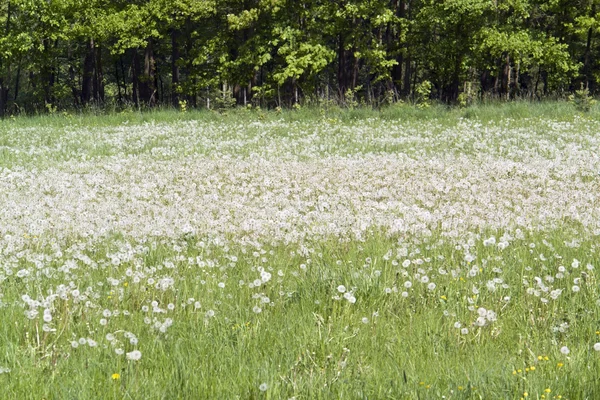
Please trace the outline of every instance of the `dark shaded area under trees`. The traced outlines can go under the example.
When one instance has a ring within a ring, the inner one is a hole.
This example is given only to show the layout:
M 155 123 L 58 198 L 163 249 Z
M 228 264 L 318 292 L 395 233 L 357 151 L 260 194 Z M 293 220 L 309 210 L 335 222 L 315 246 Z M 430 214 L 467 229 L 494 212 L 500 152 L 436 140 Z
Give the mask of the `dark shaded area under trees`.
M 289 107 L 297 103 L 380 104 L 411 99 L 431 84 L 431 97 L 450 103 L 465 103 L 480 98 L 540 98 L 563 96 L 583 86 L 595 93 L 600 75 L 599 52 L 600 0 L 369 0 L 89 0 L 0 0 L 0 116 L 24 112 L 92 107 L 150 107 L 170 104 L 176 107 L 220 107 L 251 104 L 266 107 Z

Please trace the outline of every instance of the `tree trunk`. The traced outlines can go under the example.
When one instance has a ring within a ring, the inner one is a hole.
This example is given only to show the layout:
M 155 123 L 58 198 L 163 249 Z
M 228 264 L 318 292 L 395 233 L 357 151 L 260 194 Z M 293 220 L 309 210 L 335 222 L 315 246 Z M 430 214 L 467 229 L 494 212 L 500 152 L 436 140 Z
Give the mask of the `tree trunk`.
M 46 104 L 54 104 L 54 97 L 52 93 L 52 90 L 54 86 L 56 77 L 55 73 L 55 69 L 53 65 L 52 54 L 52 49 L 48 39 L 43 39 L 43 48 L 44 60 L 42 65 L 40 69 L 40 75 L 41 81 L 43 85 L 44 95 L 44 100 Z M 58 39 L 53 46 L 57 47 L 58 43 Z
M 140 105 L 140 84 L 139 80 L 140 74 L 140 64 L 138 52 L 138 49 L 133 49 L 132 70 L 132 87 L 133 93 L 132 95 L 134 104 L 137 109 Z
M 123 89 L 124 97 L 125 101 L 129 99 L 127 91 L 127 84 L 126 77 L 127 79 L 128 75 L 126 72 L 122 55 L 120 57 L 119 55 L 119 60 L 121 72 Z
M 178 62 L 180 55 L 179 47 L 177 39 L 178 39 L 179 33 L 176 29 L 173 29 L 171 33 L 172 50 L 172 54 L 171 61 L 172 77 L 171 98 L 173 107 L 178 108 L 180 99 L 179 96 L 180 71 L 179 67 Z
M 15 79 L 15 88 L 14 93 L 13 100 L 16 101 L 18 96 L 20 83 L 21 67 L 21 58 L 18 63 L 16 76 Z
M 594 87 L 590 88 L 590 83 L 593 79 L 591 61 L 591 50 L 593 34 L 593 28 L 589 28 L 587 36 L 586 47 L 584 58 L 584 66 L 583 70 L 586 82 L 586 87 L 593 91 Z M 596 7 L 594 3 L 592 7 L 591 15 L 594 16 L 596 12 Z
M 340 99 L 342 101 L 344 100 L 347 89 L 346 66 L 347 61 L 346 57 L 347 53 L 344 47 L 344 41 L 341 35 L 339 36 L 338 59 L 338 87 Z
M 407 53 L 408 49 L 406 44 L 396 57 L 397 66 L 396 64 L 392 70 L 392 78 L 397 92 L 406 95 L 408 94 L 410 85 L 410 76 L 406 77 L 406 72 L 409 72 L 409 68 L 406 67 L 405 62 L 409 58 L 407 57 L 405 61 L 405 52 Z M 394 5 L 396 8 L 396 16 L 402 20 L 406 17 L 407 5 L 406 0 L 394 1 Z M 400 37 L 394 38 L 394 42 L 399 43 Z M 403 76 L 403 67 L 405 72 L 404 79 Z M 407 65 L 410 66 L 410 60 Z
M 141 101 L 146 105 L 151 107 L 156 104 L 155 67 L 155 61 L 152 43 L 150 39 L 144 51 L 144 64 L 143 75 L 139 79 L 139 96 Z
M 96 44 L 94 53 L 95 57 L 95 67 L 93 85 L 94 83 L 94 100 L 98 103 L 104 102 L 105 94 L 104 86 L 103 73 L 101 53 L 101 47 Z
M 94 86 L 94 76 L 95 52 L 94 50 L 95 44 L 93 39 L 91 39 L 87 42 L 86 49 L 86 54 L 84 59 L 83 68 L 83 75 L 81 93 L 81 101 L 83 105 L 87 105 L 91 100 L 93 96 Z
M 6 68 L 6 77 L 0 77 L 0 118 L 4 118 L 7 108 L 9 89 L 10 81 L 9 83 L 10 75 L 10 60 L 0 60 L 0 63 L 5 63 L 3 62 L 8 61 Z M 10 34 L 11 6 L 10 0 L 7 5 L 7 13 L 5 29 L 5 35 Z
M 510 91 L 511 70 L 510 61 L 510 55 L 507 53 L 505 56 L 505 64 L 504 64 L 502 77 L 501 88 L 502 94 L 508 99 Z
M 119 70 L 118 63 L 115 59 L 114 69 L 115 73 L 115 81 L 117 85 L 117 95 L 118 95 L 117 99 L 118 103 L 122 104 L 123 100 L 121 86 L 121 84 L 119 76 Z
M 403 81 L 402 89 L 401 94 L 403 97 L 407 98 L 410 96 L 411 90 L 411 61 L 410 57 L 406 57 L 404 62 Z
M 8 95 L 8 88 L 5 88 L 4 78 L 0 78 L 0 118 L 4 118 L 7 105 L 6 106 Z

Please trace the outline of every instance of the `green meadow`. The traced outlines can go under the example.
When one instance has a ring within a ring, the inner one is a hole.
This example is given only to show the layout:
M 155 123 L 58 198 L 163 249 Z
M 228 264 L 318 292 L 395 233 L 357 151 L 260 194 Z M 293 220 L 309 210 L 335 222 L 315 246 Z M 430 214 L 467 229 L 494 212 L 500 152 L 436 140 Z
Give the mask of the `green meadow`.
M 380 110 L 302 109 L 294 111 L 232 110 L 225 112 L 167 111 L 7 118 L 0 123 L 0 398 L 14 399 L 574 399 L 600 398 L 600 292 L 597 272 L 600 267 L 600 156 L 600 109 L 579 115 L 569 103 L 552 102 L 539 104 L 482 105 L 466 108 L 394 106 Z

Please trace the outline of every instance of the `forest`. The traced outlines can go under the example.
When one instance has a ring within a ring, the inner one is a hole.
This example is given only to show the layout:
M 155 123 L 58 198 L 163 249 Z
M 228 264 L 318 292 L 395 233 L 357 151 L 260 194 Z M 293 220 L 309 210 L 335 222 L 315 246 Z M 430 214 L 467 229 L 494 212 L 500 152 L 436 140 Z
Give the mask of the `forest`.
M 600 13 L 599 0 L 308 0 L 0 0 L 0 115 L 92 108 L 108 108 L 172 106 L 179 108 L 220 108 L 238 105 L 274 108 L 328 103 L 350 106 L 365 104 L 376 106 L 388 103 L 432 99 L 451 104 L 464 104 L 483 99 L 537 99 L 562 97 L 584 88 L 594 95 L 600 75 L 599 53 Z

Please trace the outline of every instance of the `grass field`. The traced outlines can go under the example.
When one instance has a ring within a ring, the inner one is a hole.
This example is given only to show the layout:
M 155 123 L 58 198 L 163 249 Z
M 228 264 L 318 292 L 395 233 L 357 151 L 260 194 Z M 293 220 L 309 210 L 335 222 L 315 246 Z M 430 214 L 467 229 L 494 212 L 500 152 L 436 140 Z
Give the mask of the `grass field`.
M 0 125 L 0 398 L 15 399 L 332 399 L 600 399 L 600 292 L 597 269 L 600 265 L 600 111 L 580 116 L 566 102 L 535 105 L 481 106 L 465 110 L 394 108 L 382 110 L 264 111 L 126 113 L 94 116 L 62 115 L 1 121 Z

